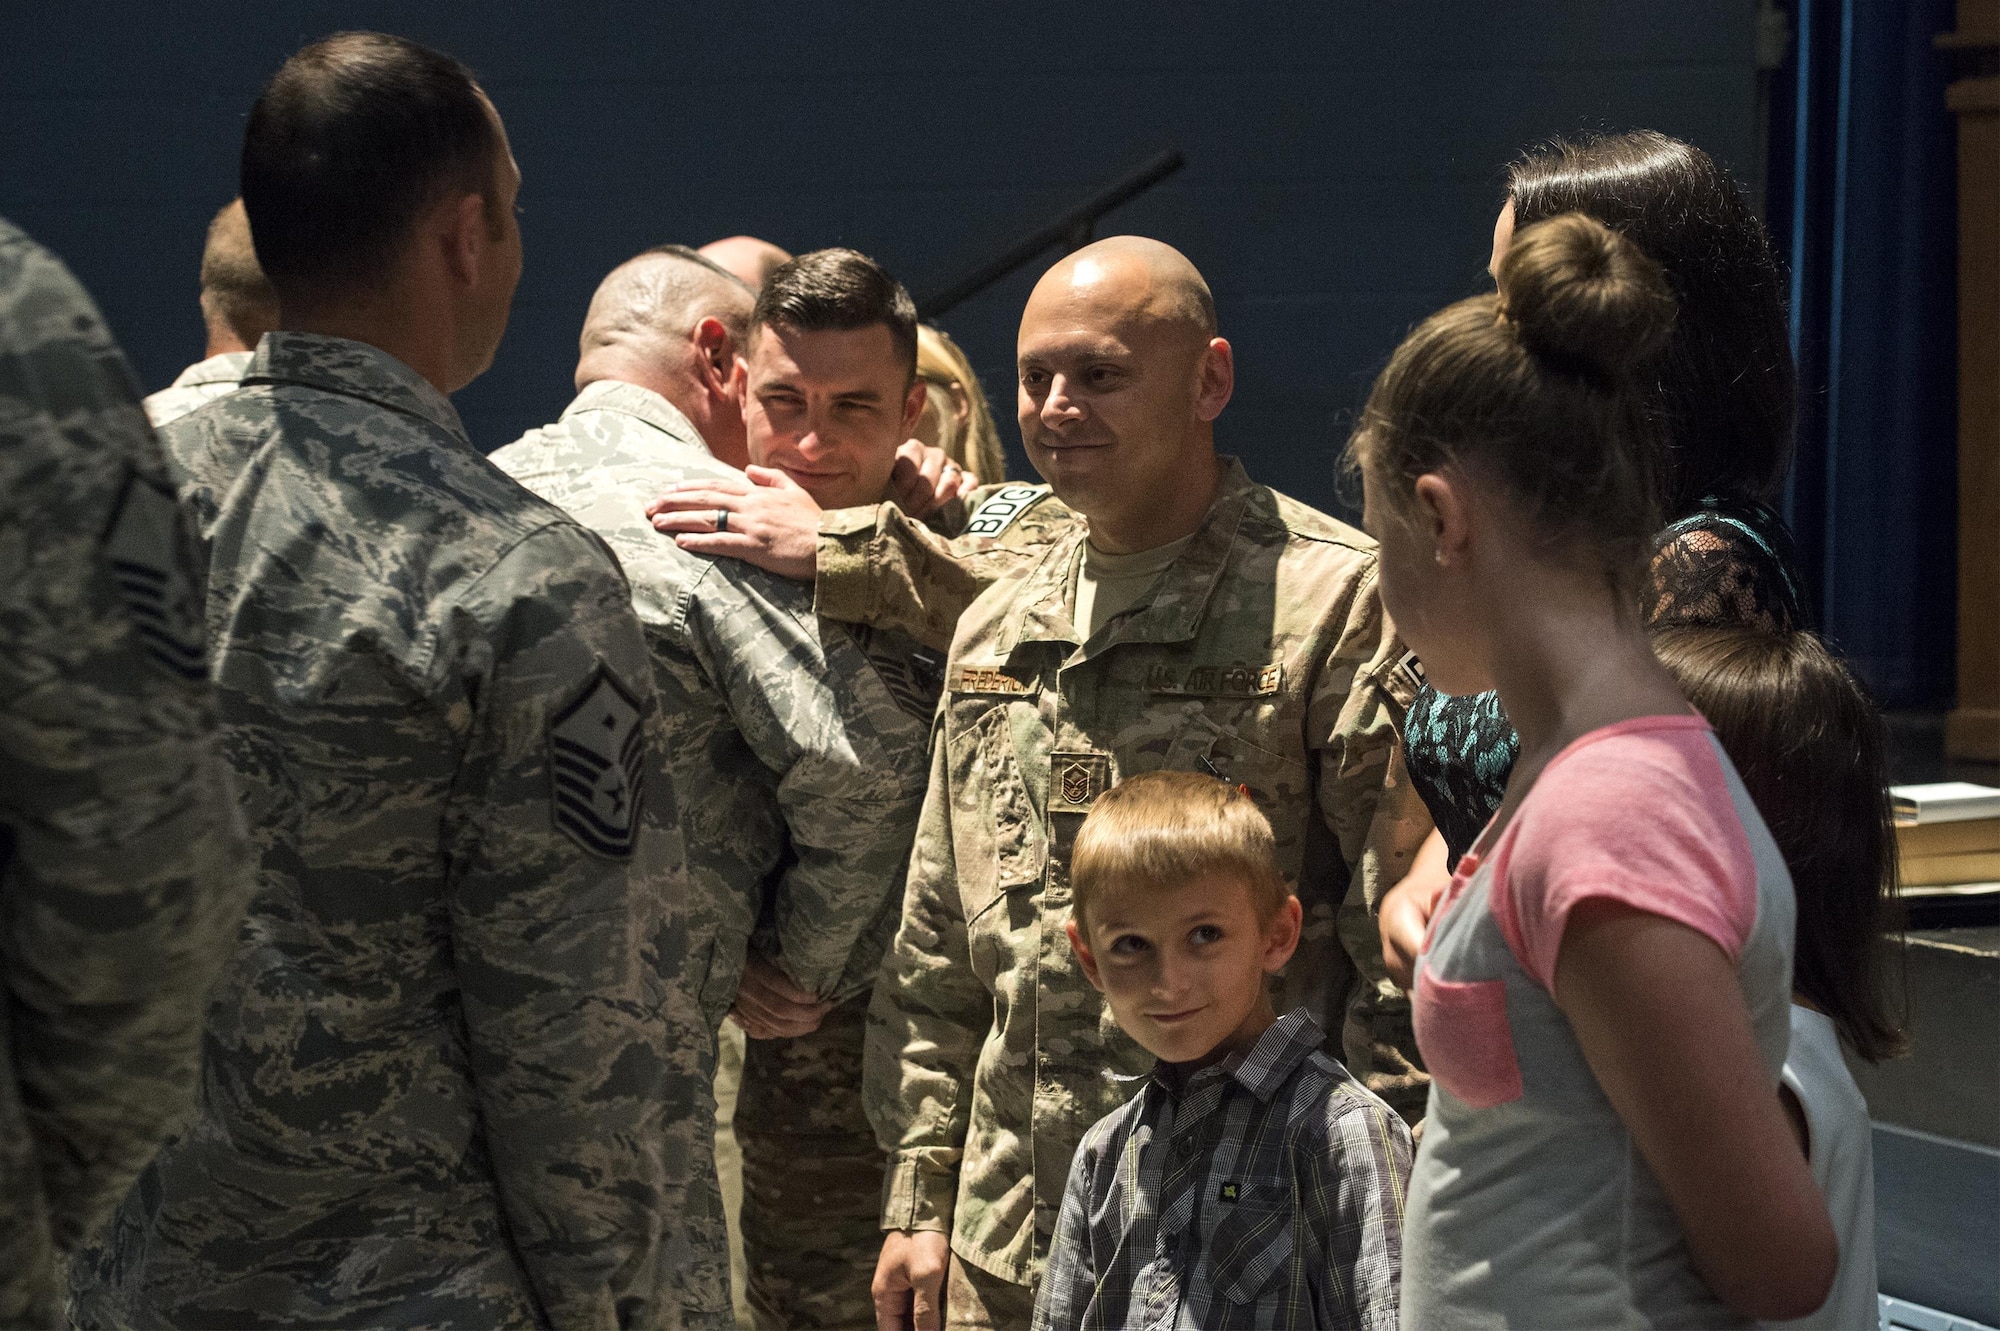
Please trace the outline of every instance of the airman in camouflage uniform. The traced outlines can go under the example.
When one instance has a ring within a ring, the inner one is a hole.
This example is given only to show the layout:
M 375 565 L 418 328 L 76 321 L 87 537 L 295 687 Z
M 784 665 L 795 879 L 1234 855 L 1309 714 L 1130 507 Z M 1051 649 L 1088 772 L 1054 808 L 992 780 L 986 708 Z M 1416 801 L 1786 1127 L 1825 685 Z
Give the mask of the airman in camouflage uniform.
M 822 618 L 908 633 L 930 646 L 948 647 L 963 612 L 982 591 L 1005 576 L 1020 574 L 1042 557 L 1051 545 L 1076 529 L 1077 517 L 1047 485 L 1007 484 L 983 487 L 969 496 L 970 519 L 960 537 L 946 538 L 892 504 L 827 512 L 820 526 L 814 608 Z M 1385 974 L 1372 913 L 1389 884 L 1369 889 L 1368 914 L 1350 910 L 1341 916 L 1340 931 L 1360 982 L 1347 1010 L 1342 1051 L 1351 1071 L 1414 1123 L 1423 1113 L 1429 1080 L 1418 1062 L 1407 997 Z M 1421 683 L 1418 663 L 1406 653 L 1383 680 L 1400 731 L 1402 715 Z M 1399 792 L 1405 779 L 1399 749 L 1395 780 Z
M 1369 956 L 1370 908 L 1406 868 L 1430 826 L 1401 772 L 1396 730 L 1414 682 L 1376 596 L 1374 543 L 1356 530 L 1256 484 L 1226 458 L 1213 498 L 1185 546 L 1138 605 L 1084 640 L 1070 618 L 1086 523 L 1052 527 L 1039 551 L 985 556 L 1026 570 L 993 585 L 958 622 L 901 923 L 871 1009 L 866 1090 L 871 1117 L 894 1156 L 884 1195 L 884 1230 L 948 1232 L 953 1270 L 947 1314 L 959 1325 L 964 1274 L 975 1277 L 993 1325 L 1025 1306 L 1051 1237 L 1071 1157 L 1086 1128 L 1123 1101 L 1152 1060 L 1119 1031 L 1066 944 L 1068 845 L 1095 798 L 1127 774 L 1163 768 L 1209 772 L 1248 789 L 1272 821 L 1283 867 L 1305 907 L 1305 931 L 1275 1000 L 1286 1009 L 1303 1004 L 1344 1035 L 1348 1058 L 1366 1069 L 1381 1051 L 1379 1018 L 1347 952 Z M 916 561 L 874 575 L 876 614 L 943 621 L 930 586 L 938 544 L 894 524 L 885 543 L 916 551 Z M 965 573 L 940 578 L 948 604 Z M 821 545 L 854 542 L 834 528 Z M 860 543 L 883 538 L 880 518 Z
M 670 788 L 655 778 L 663 723 L 628 585 L 602 541 L 510 480 L 474 449 L 446 395 L 483 371 L 502 335 L 521 260 L 513 207 L 520 180 L 496 113 L 461 64 L 400 38 L 348 32 L 308 46 L 282 67 L 248 116 L 243 155 L 246 206 L 288 320 L 323 325 L 266 334 L 239 389 L 166 427 L 182 494 L 210 548 L 207 627 L 225 747 L 260 858 L 259 893 L 204 1030 L 206 1067 L 195 1123 L 147 1171 L 71 1288 L 86 1326 L 302 1325 L 671 1326 L 679 1320 L 681 1273 L 695 1260 L 679 1218 L 685 1187 L 711 1167 L 703 1138 L 668 1133 L 710 1108 L 697 1063 L 700 1017 L 684 987 L 686 866 Z M 338 150 L 371 134 L 409 147 L 401 158 Z
M 647 778 L 665 738 L 643 643 L 616 562 L 593 535 L 509 481 L 474 450 L 447 398 L 384 351 L 345 339 L 279 331 L 264 338 L 242 390 L 167 427 L 213 545 L 208 614 L 228 750 L 263 861 L 250 927 L 208 1020 L 208 1070 L 199 1118 L 135 1189 L 80 1295 L 87 1322 L 204 1325 L 252 1318 L 322 1323 L 648 1325 L 665 1320 L 668 1272 L 688 1257 L 665 1232 L 689 1163 L 665 1158 L 666 1125 L 701 1113 L 706 1090 L 684 1046 L 696 1034 L 691 1009 L 674 1019 L 672 973 L 683 961 L 683 858 L 671 790 Z
M 0 984 L 4 984 L 7 1038 L 0 1046 L 0 1326 L 57 1326 L 61 1260 L 96 1230 L 194 1099 L 201 1019 L 211 984 L 229 955 L 253 883 L 249 853 L 213 742 L 216 724 L 201 642 L 199 557 L 171 497 L 158 447 L 141 414 L 131 374 L 88 296 L 52 254 L 0 218 L 0 794 Z
M 664 482 L 737 478 L 666 394 L 687 400 L 704 389 L 673 370 L 708 305 L 666 299 L 676 274 L 712 303 L 728 301 L 730 279 L 689 255 L 670 251 L 640 256 L 605 280 L 586 322 L 580 393 L 559 421 L 493 453 L 495 464 L 602 535 L 621 559 L 648 642 L 668 727 L 664 776 L 677 794 L 695 877 L 692 965 L 711 1032 L 732 1007 L 751 948 L 799 988 L 833 1005 L 818 1032 L 799 1040 L 751 1040 L 737 1127 L 748 1136 L 774 1115 L 791 1135 L 824 1136 L 816 1151 L 769 1153 L 746 1146 L 746 1243 L 753 1264 L 770 1252 L 759 1185 L 774 1168 L 791 1176 L 781 1207 L 807 1232 L 786 1244 L 793 1252 L 859 1251 L 845 1266 L 865 1272 L 879 1240 L 871 1209 L 883 1168 L 860 1111 L 860 1044 L 866 1001 L 896 919 L 897 898 L 924 789 L 929 728 L 942 680 L 942 658 L 899 633 L 823 623 L 812 614 L 808 588 L 745 564 L 691 554 L 657 536 L 644 511 Z M 850 1324 L 855 1311 L 830 1306 L 853 1270 L 774 1270 L 757 1266 L 750 1289 L 759 1320 L 790 1326 Z M 598 345 L 661 318 L 674 322 L 645 362 L 597 361 Z M 863 1128 L 861 1154 L 841 1150 L 843 1112 Z M 728 1318 L 727 1287 L 717 1272 L 706 1311 Z M 853 1222 L 843 1221 L 842 1194 L 872 1199 Z M 653 385 L 593 377 L 603 363 Z M 743 292 L 731 341 L 740 346 L 750 302 Z M 668 266 L 647 289 L 647 266 Z

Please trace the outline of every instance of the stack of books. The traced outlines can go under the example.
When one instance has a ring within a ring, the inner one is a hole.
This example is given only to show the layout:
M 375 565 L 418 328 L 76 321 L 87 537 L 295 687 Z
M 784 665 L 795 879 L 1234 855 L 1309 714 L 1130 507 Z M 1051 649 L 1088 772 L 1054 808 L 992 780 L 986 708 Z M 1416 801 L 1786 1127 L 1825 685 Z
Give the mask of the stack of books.
M 1901 882 L 1905 889 L 2000 888 L 2000 789 L 1960 781 L 1889 788 L 1899 848 Z

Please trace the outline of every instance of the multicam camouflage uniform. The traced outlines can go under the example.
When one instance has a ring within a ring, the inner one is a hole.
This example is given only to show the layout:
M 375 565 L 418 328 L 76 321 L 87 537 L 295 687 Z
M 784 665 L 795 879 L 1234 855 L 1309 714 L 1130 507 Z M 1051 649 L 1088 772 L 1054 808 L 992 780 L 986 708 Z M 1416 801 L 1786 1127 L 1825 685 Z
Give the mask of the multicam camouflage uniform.
M 969 499 L 971 517 L 962 536 L 947 540 L 890 504 L 828 513 L 823 521 L 817 555 L 815 609 L 824 618 L 907 632 L 930 645 L 948 647 L 962 614 L 976 597 L 1001 577 L 1025 573 L 1055 542 L 1070 534 L 1079 519 L 1047 486 L 1012 483 L 980 488 Z M 1385 974 L 1373 912 L 1392 879 L 1368 887 L 1367 913 L 1352 909 L 1341 916 L 1341 931 L 1358 983 L 1348 1007 L 1341 1049 L 1349 1070 L 1414 1124 L 1423 1114 L 1429 1080 L 1418 1060 L 1407 995 Z M 1395 704 L 1396 728 L 1421 681 L 1421 666 L 1407 653 L 1382 681 Z M 1408 801 L 1400 747 L 1394 762 L 1396 798 Z M 1409 804 L 1411 816 L 1429 818 Z
M 1009 573 L 1024 571 L 1049 545 L 1075 528 L 1076 516 L 1045 484 L 1003 483 L 979 487 L 965 501 L 970 517 L 959 535 L 947 539 L 891 503 L 828 512 L 822 521 L 815 584 L 815 609 L 823 618 L 904 632 L 938 651 L 948 651 L 961 614 L 988 585 Z
M 215 719 L 201 642 L 199 558 L 168 490 L 161 455 L 139 409 L 131 373 L 88 297 L 58 259 L 0 219 L 0 958 L 0 1013 L 0 1327 L 59 1325 L 59 1261 L 95 1230 L 194 1099 L 201 1018 L 211 984 L 229 955 L 253 882 L 249 853 L 214 745 Z
M 1276 1001 L 1338 1018 L 1357 990 L 1341 934 L 1373 936 L 1369 907 L 1404 871 L 1430 825 L 1400 771 L 1395 729 L 1414 682 L 1378 606 L 1373 542 L 1346 526 L 1253 483 L 1232 460 L 1204 522 L 1143 604 L 1079 646 L 1067 612 L 1084 528 L 1074 523 L 1017 577 L 997 585 L 965 614 L 952 649 L 933 765 L 900 926 L 871 1009 L 866 1085 L 869 1113 L 894 1156 L 884 1198 L 884 1228 L 950 1231 L 956 1257 L 1008 1282 L 1031 1283 L 1051 1237 L 1071 1157 L 1086 1128 L 1125 1100 L 1152 1058 L 1120 1032 L 1077 966 L 1062 928 L 1069 911 L 1068 848 L 1096 796 L 1128 774 L 1161 768 L 1206 771 L 1248 788 L 1274 825 L 1281 862 L 1305 906 L 1305 931 Z M 1347 1054 L 1365 1068 L 1379 1037 L 1348 1015 Z
M 72 1289 L 84 1325 L 438 1325 L 595 1327 L 672 1325 L 689 1250 L 677 1220 L 686 1179 L 707 1162 L 672 1159 L 666 1125 L 702 1114 L 707 1090 L 691 1064 L 700 1019 L 674 979 L 684 962 L 685 865 L 670 789 L 651 779 L 660 721 L 643 641 L 616 563 L 597 538 L 511 482 L 473 450 L 450 403 L 410 369 L 373 346 L 282 331 L 265 337 L 241 389 L 172 424 L 165 437 L 212 550 L 207 620 L 227 751 L 262 860 L 252 915 L 207 1021 L 205 1072 L 196 1122 L 146 1173 Z
M 587 386 L 558 422 L 492 454 L 494 462 L 604 536 L 623 562 L 647 637 L 669 730 L 665 775 L 678 797 L 696 881 L 692 963 L 710 1032 L 730 1009 L 751 942 L 801 987 L 840 1003 L 816 1034 L 793 1040 L 750 1040 L 734 1122 L 744 1159 L 744 1228 L 750 1304 L 761 1326 L 873 1326 L 868 1285 L 880 1239 L 876 1212 L 884 1161 L 860 1103 L 860 1062 L 865 1002 L 895 922 L 898 894 L 923 793 L 928 730 L 942 678 L 942 659 L 897 633 L 822 624 L 813 614 L 807 588 L 741 563 L 692 555 L 652 530 L 643 508 L 670 481 L 737 474 L 713 458 L 688 420 L 658 393 L 630 384 L 602 380 Z M 720 1269 L 704 1276 L 704 1311 L 728 1318 L 727 1286 Z M 719 1201 L 702 1215 L 720 1233 Z
M 155 428 L 161 427 L 237 389 L 252 360 L 252 352 L 226 352 L 209 357 L 185 368 L 170 386 L 146 397 L 143 403 L 147 417 Z

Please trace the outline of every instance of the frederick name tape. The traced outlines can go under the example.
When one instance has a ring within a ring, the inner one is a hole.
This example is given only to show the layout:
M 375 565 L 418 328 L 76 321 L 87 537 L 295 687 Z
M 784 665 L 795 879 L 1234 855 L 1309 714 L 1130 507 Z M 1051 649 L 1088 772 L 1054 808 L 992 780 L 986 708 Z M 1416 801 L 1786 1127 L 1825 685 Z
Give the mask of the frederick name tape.
M 995 667 L 958 666 L 951 669 L 947 682 L 948 691 L 955 694 L 1025 695 L 1033 691 L 1033 683 L 1014 677 Z

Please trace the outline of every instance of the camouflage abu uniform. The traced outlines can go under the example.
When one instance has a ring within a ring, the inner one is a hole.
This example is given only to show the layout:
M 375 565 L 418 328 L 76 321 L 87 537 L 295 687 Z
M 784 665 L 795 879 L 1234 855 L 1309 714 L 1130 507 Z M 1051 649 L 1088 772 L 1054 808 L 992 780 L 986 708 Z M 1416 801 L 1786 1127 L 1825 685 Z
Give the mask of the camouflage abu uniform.
M 229 955 L 253 881 L 249 854 L 213 743 L 215 719 L 201 644 L 199 559 L 166 485 L 161 453 L 140 412 L 131 374 L 88 297 L 55 256 L 0 219 L 0 950 L 6 1037 L 0 1044 L 0 1326 L 59 1324 L 59 1259 L 92 1234 L 194 1099 L 200 1022 L 210 985 Z
M 626 569 L 651 653 L 668 729 L 665 775 L 676 791 L 695 876 L 692 965 L 711 1032 L 731 1008 L 750 941 L 803 988 L 840 1003 L 819 1032 L 794 1040 L 750 1040 L 736 1122 L 745 1157 L 744 1226 L 752 1304 L 763 1321 L 797 1327 L 873 1322 L 866 1288 L 879 1238 L 876 1209 L 884 1160 L 871 1138 L 860 1102 L 860 1050 L 866 1001 L 889 938 L 924 788 L 928 731 L 942 677 L 942 653 L 928 656 L 902 634 L 824 624 L 813 615 L 807 588 L 737 561 L 692 555 L 652 530 L 643 506 L 672 480 L 737 475 L 715 459 L 682 413 L 651 389 L 609 380 L 588 384 L 558 422 L 493 453 L 492 461 L 605 537 Z M 704 1279 L 705 1311 L 729 1320 L 727 1288 L 719 1271 Z M 720 1231 L 719 1201 L 703 1217 Z
M 212 548 L 207 618 L 226 748 L 262 861 L 252 915 L 207 1021 L 205 1074 L 196 1122 L 145 1174 L 74 1288 L 85 1325 L 672 1325 L 689 1252 L 676 1220 L 685 1179 L 703 1163 L 671 1158 L 667 1126 L 699 1113 L 704 1093 L 692 1065 L 699 1020 L 674 979 L 684 960 L 685 867 L 670 789 L 649 780 L 660 717 L 626 582 L 599 540 L 509 480 L 473 450 L 450 403 L 404 364 L 361 342 L 281 331 L 264 337 L 242 389 L 172 424 L 165 435 Z
M 252 352 L 225 352 L 207 358 L 185 368 L 168 387 L 146 397 L 143 403 L 147 417 L 156 428 L 166 425 L 220 397 L 236 390 L 253 357 Z
M 815 580 L 815 610 L 825 618 L 904 632 L 939 651 L 948 650 L 962 612 L 988 585 L 1011 572 L 1021 571 L 1075 525 L 1075 514 L 1044 484 L 1002 483 L 978 488 L 965 501 L 970 517 L 960 535 L 947 539 L 891 503 L 828 512 L 822 520 Z
M 972 601 L 996 580 L 1026 571 L 1055 543 L 1071 533 L 1079 519 L 1047 486 L 1010 483 L 980 488 L 970 498 L 971 517 L 962 536 L 947 540 L 890 504 L 831 512 L 823 519 L 817 553 L 815 608 L 823 618 L 905 631 L 930 644 L 948 647 L 961 616 Z M 1391 880 L 1368 885 L 1367 914 L 1350 910 L 1341 920 L 1342 935 L 1359 981 L 1347 1011 L 1341 1050 L 1350 1071 L 1413 1123 L 1422 1117 L 1429 1080 L 1420 1068 L 1407 997 L 1385 974 L 1373 912 Z M 1420 668 L 1407 654 L 1382 682 L 1396 704 L 1395 719 L 1400 734 L 1403 714 L 1421 681 Z M 1395 761 L 1397 791 L 1410 816 L 1426 821 L 1429 815 L 1408 802 L 1400 746 Z
M 1122 1034 L 1078 968 L 1062 928 L 1069 912 L 1068 847 L 1095 797 L 1127 774 L 1162 768 L 1208 771 L 1247 787 L 1273 822 L 1281 863 L 1305 906 L 1304 936 L 1280 986 L 1279 1004 L 1335 1017 L 1350 994 L 1352 972 L 1338 933 L 1369 925 L 1368 904 L 1402 874 L 1430 825 L 1400 774 L 1395 737 L 1402 703 L 1412 688 L 1376 599 L 1374 543 L 1350 528 L 1251 482 L 1233 460 L 1204 522 L 1144 603 L 1079 648 L 1067 611 L 1084 526 L 1076 523 L 1019 576 L 996 585 L 964 615 L 952 651 L 929 791 L 916 843 L 902 921 L 871 1011 L 866 1089 L 870 1114 L 894 1156 L 884 1198 L 883 1228 L 950 1231 L 954 1254 L 990 1275 L 1025 1286 L 1039 1269 L 1057 1215 L 1072 1155 L 1086 1128 L 1125 1100 L 1152 1058 Z M 1368 1034 L 1347 1031 L 1365 1063 Z

